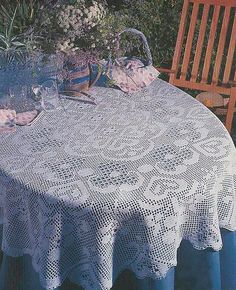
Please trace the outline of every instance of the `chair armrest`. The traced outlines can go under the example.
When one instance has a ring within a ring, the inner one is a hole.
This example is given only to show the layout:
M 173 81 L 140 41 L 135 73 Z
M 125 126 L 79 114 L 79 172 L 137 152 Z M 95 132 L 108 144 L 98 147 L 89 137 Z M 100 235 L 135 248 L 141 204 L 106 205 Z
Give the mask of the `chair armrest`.
M 233 80 L 229 81 L 228 83 L 222 83 L 222 86 L 225 87 L 230 87 L 234 86 L 232 87 L 236 86 L 236 81 L 231 81 Z
M 229 84 L 233 86 L 236 86 L 236 81 L 229 81 Z
M 167 68 L 160 68 L 156 67 L 157 70 L 162 73 L 172 74 L 176 72 L 175 71 Z

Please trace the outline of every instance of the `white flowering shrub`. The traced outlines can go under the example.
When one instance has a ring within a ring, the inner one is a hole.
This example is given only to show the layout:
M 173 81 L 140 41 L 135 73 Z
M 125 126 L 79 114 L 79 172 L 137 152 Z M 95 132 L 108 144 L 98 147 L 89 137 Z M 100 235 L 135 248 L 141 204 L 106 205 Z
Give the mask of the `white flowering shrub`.
M 106 11 L 103 5 L 102 4 L 95 1 L 92 2 L 92 6 L 91 6 L 87 8 L 83 0 L 77 0 L 76 4 L 74 6 L 72 5 L 67 5 L 69 6 L 64 5 L 63 4 L 62 9 L 58 14 L 58 23 L 61 28 L 66 32 L 70 29 L 74 30 L 76 32 L 77 30 L 76 36 L 80 36 L 81 32 L 90 30 L 92 27 L 96 26 L 105 15 Z
M 83 0 L 77 0 L 74 5 L 57 5 L 57 11 L 55 17 L 58 26 L 62 31 L 62 36 L 59 40 L 56 47 L 57 50 L 67 53 L 72 53 L 81 48 L 81 41 L 83 45 L 87 44 L 89 47 L 86 48 L 95 48 L 97 43 L 92 41 L 93 38 L 89 37 L 90 32 L 103 21 L 107 13 L 105 5 L 96 1 L 92 1 L 90 6 Z M 88 44 L 88 40 L 90 41 L 89 45 Z
M 112 52 L 115 45 L 114 38 L 117 32 L 123 30 L 126 26 L 126 19 L 119 15 L 117 16 L 112 9 L 110 9 L 106 1 L 107 0 L 58 0 L 59 2 L 52 7 L 43 9 L 41 14 L 37 21 L 35 28 L 41 37 L 41 50 L 48 53 L 62 52 L 66 56 L 78 56 L 87 62 L 94 62 L 95 60 L 94 55 L 97 59 L 107 58 Z M 89 56 L 86 58 L 85 53 Z

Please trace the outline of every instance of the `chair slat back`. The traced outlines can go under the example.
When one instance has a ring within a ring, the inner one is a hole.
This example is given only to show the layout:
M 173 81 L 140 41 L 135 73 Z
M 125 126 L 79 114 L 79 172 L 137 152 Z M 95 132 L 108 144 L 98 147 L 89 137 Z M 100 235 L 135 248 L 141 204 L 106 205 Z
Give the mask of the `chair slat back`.
M 214 91 L 228 95 L 230 94 L 230 90 L 225 85 L 236 79 L 236 0 L 184 0 L 183 8 L 181 18 L 177 40 L 172 66 L 173 73 L 170 77 L 170 82 L 175 85 L 185 87 L 201 90 Z
M 232 29 L 235 33 L 232 33 L 231 36 L 230 40 L 229 49 L 228 51 L 226 65 L 224 73 L 223 82 L 223 83 L 227 83 L 228 82 L 230 77 L 230 73 L 233 61 L 235 49 L 236 40 L 236 13 L 235 13 L 233 25 Z M 236 77 L 236 69 L 235 71 L 235 75 Z M 235 79 L 235 77 L 233 78 Z
M 183 60 L 180 78 L 181 80 L 185 80 L 187 75 L 187 71 L 189 63 L 191 52 L 193 41 L 194 33 L 196 25 L 198 14 L 199 5 L 198 3 L 194 3 L 193 6 L 193 10 L 190 22 L 190 24 L 187 37 L 186 46 L 185 48 Z
M 219 17 L 220 10 L 220 6 L 216 6 L 214 10 L 213 18 L 212 19 L 210 32 L 209 36 L 209 40 L 207 45 L 206 54 L 204 62 L 203 70 L 202 75 L 202 81 L 203 83 L 207 83 L 207 79 L 208 77 L 211 60 L 214 43 L 216 31 L 217 29 L 217 25 Z
M 217 84 L 219 77 L 220 72 L 220 68 L 222 61 L 223 54 L 225 46 L 225 44 L 228 28 L 230 13 L 231 8 L 226 6 L 224 14 L 223 23 L 221 29 L 218 47 L 216 56 L 214 69 L 213 73 L 212 82 L 215 84 Z
M 196 82 L 197 78 L 197 73 L 199 68 L 200 60 L 202 52 L 203 45 L 204 41 L 204 36 L 206 32 L 208 16 L 210 5 L 208 4 L 207 3 L 204 7 L 202 19 L 198 37 L 195 55 L 194 57 L 193 66 L 191 74 L 191 82 Z

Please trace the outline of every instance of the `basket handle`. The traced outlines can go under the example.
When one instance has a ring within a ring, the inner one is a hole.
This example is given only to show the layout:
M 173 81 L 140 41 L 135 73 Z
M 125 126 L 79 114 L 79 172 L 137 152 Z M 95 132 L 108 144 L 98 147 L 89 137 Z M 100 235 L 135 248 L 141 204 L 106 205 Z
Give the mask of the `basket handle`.
M 140 31 L 136 29 L 132 28 L 127 28 L 125 29 L 119 33 L 118 32 L 117 39 L 117 44 L 116 48 L 118 52 L 119 51 L 120 45 L 120 40 L 121 34 L 126 33 L 126 32 L 135 34 L 139 36 L 140 36 L 141 39 L 144 45 L 144 49 L 147 57 L 147 61 L 146 65 L 152 65 L 153 61 L 152 62 L 152 57 L 149 45 L 148 44 L 147 40 L 144 34 Z

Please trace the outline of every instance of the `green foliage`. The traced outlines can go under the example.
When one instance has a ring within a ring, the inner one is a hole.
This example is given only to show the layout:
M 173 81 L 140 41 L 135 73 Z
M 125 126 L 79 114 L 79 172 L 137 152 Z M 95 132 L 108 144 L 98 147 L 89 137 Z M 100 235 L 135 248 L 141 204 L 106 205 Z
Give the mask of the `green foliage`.
M 41 6 L 40 2 L 37 0 L 20 0 L 16 2 L 18 3 L 10 2 L 6 3 L 5 5 L 1 5 L 0 16 L 0 31 L 2 31 L 3 30 L 5 26 L 9 25 L 9 24 L 14 14 L 14 22 L 13 31 L 15 34 L 19 34 L 23 33 L 29 29 L 34 23 L 36 16 L 37 16 Z
M 30 1 L 30 3 L 27 3 L 27 0 L 22 0 L 22 2 L 18 4 L 18 9 L 17 11 L 18 13 L 15 24 L 16 27 L 19 31 L 19 33 L 23 33 L 25 31 L 31 26 L 32 26 L 34 22 L 41 5 L 40 4 L 37 0 L 33 1 Z
M 6 58 L 10 61 L 13 57 L 13 53 L 18 59 L 22 59 L 22 55 L 24 55 L 26 51 L 31 52 L 37 47 L 37 43 L 40 38 L 35 36 L 33 26 L 37 15 L 38 16 L 41 4 L 38 0 L 18 0 L 16 1 L 5 1 L 4 6 L 2 4 L 0 7 L 0 50 L 6 54 Z
M 107 47 L 112 47 L 112 39 L 115 33 L 122 30 L 126 27 L 133 27 L 142 31 L 148 39 L 152 53 L 155 65 L 170 66 L 172 61 L 182 5 L 183 0 L 124 0 L 118 1 L 112 0 L 108 0 L 108 8 L 110 12 L 99 28 L 94 28 L 90 35 L 95 38 L 97 47 L 104 50 L 104 57 L 107 57 Z M 14 18 L 12 32 L 12 36 L 17 38 L 34 26 L 33 31 L 37 31 L 40 26 L 40 20 L 50 21 L 50 14 L 46 15 L 50 9 L 40 9 L 45 0 L 1 0 L 4 6 L 1 10 L 0 15 L 0 32 L 4 35 L 7 27 L 9 27 L 16 7 L 18 7 Z M 140 41 L 134 37 L 125 35 L 121 37 L 123 45 L 128 53 L 141 53 L 141 48 Z M 50 44 L 56 35 L 54 27 L 50 30 L 50 24 L 47 30 L 47 34 L 41 35 L 46 38 L 46 43 Z M 33 46 L 32 34 L 26 38 L 24 34 L 24 41 L 21 36 L 21 41 L 17 39 L 19 46 L 22 42 L 29 46 Z M 73 5 L 76 0 L 65 0 L 62 2 Z M 60 3 L 63 1 L 45 1 L 47 2 Z M 91 42 L 89 37 L 87 42 Z M 54 25 L 53 21 L 51 24 Z
M 122 15 L 127 15 L 127 26 L 135 28 L 143 32 L 147 38 L 152 52 L 154 63 L 157 66 L 163 65 L 170 66 L 172 61 L 178 30 L 179 23 L 183 0 L 174 1 L 160 0 L 134 0 L 130 1 L 123 1 L 124 3 L 119 2 L 119 7 L 116 3 L 116 9 L 119 8 L 117 14 Z
M 116 46 L 115 39 L 115 35 L 125 29 L 127 25 L 128 19 L 127 15 L 118 15 L 114 13 L 109 13 L 99 27 L 98 27 L 94 30 L 92 35 L 96 40 L 96 44 L 99 49 L 102 50 L 101 56 L 104 58 L 108 58 L 110 55 L 114 53 L 115 47 Z
M 13 13 L 13 16 L 10 18 L 9 23 L 8 22 L 5 29 L 5 33 L 0 33 L 0 50 L 3 51 L 8 51 L 13 48 L 17 50 L 18 49 L 24 47 L 24 45 L 23 43 L 19 41 L 19 37 L 15 36 L 13 31 L 13 27 L 16 16 L 17 9 L 16 7 Z

